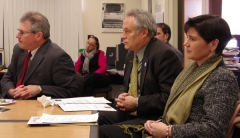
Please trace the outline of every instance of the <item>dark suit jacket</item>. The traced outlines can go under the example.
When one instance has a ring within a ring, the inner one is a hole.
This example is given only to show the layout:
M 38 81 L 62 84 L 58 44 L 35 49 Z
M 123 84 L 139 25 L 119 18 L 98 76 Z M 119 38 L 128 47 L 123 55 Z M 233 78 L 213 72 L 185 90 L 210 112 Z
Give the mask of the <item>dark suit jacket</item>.
M 183 63 L 184 57 L 182 53 L 176 48 L 169 43 L 165 43 L 172 49 L 173 49 L 173 50 L 176 54 L 183 65 Z
M 78 89 L 75 76 L 74 64 L 70 56 L 63 50 L 58 46 L 56 44 L 52 43 L 50 39 L 47 39 L 44 43 L 38 50 L 33 58 L 24 78 L 23 83 L 25 85 L 41 85 L 42 91 L 38 96 L 44 95 L 49 96 L 53 98 L 66 98 L 78 96 Z M 7 73 L 3 77 L 1 81 L 2 91 L 2 97 L 8 97 L 7 93 L 11 88 L 15 88 L 16 84 L 20 77 L 22 73 L 23 66 L 24 60 L 29 51 L 19 48 L 19 44 L 16 44 L 13 50 L 13 53 L 10 65 L 9 65 Z M 35 98 L 37 97 L 32 97 Z
M 162 116 L 166 102 L 168 98 L 171 88 L 175 79 L 182 70 L 182 64 L 181 62 L 173 50 L 166 44 L 158 40 L 159 39 L 152 38 L 146 47 L 142 61 L 141 75 L 140 82 L 140 91 L 141 95 L 138 100 L 137 112 L 139 116 L 145 116 L 150 119 L 156 119 L 161 116 Z M 134 51 L 129 51 L 126 60 L 126 65 L 124 75 L 124 92 L 128 92 L 129 89 L 130 77 L 132 66 L 132 62 L 134 55 Z

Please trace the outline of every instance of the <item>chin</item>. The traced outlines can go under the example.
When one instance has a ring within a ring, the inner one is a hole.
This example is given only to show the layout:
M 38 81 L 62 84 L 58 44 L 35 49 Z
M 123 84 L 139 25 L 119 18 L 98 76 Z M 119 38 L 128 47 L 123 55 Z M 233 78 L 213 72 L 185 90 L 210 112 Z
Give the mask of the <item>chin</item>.
M 189 55 L 186 55 L 187 58 L 193 60 L 193 57 Z
M 129 46 L 128 45 L 124 45 L 124 48 L 127 50 L 129 50 Z
M 19 47 L 22 49 L 24 49 L 24 46 L 23 48 L 22 44 L 19 43 Z

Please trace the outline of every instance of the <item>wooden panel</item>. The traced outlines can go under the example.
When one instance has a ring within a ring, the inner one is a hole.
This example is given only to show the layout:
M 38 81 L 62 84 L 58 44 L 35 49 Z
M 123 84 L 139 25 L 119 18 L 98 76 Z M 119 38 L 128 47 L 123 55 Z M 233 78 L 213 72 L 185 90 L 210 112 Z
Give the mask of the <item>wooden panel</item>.
M 209 13 L 212 14 L 218 15 L 221 16 L 222 10 L 222 0 L 209 0 Z
M 90 136 L 90 126 L 78 126 L 75 124 L 68 124 L 70 125 L 64 124 L 60 125 L 42 126 L 28 126 L 26 122 L 1 122 L 0 125 L 1 134 L 1 138 L 24 138 L 28 137 L 39 138 L 89 138 Z

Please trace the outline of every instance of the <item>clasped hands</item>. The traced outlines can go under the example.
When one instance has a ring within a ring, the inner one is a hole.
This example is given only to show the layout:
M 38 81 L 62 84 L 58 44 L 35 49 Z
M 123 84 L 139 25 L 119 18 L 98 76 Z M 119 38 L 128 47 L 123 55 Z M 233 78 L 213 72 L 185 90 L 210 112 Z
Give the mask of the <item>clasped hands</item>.
M 118 110 L 125 111 L 132 111 L 136 109 L 137 107 L 137 98 L 136 98 L 132 96 L 127 93 L 123 93 L 119 95 L 118 98 L 115 98 L 116 103 L 116 107 L 120 109 Z
M 146 131 L 155 138 L 165 138 L 169 136 L 171 134 L 167 135 L 167 131 L 168 127 L 167 125 L 163 123 L 158 121 L 148 120 L 144 125 L 144 127 L 145 131 Z M 171 130 L 170 129 L 168 133 L 170 133 Z
M 14 89 L 10 89 L 8 93 L 9 95 L 15 99 L 23 100 L 24 99 L 28 99 L 37 95 L 40 93 L 39 85 L 29 85 L 27 86 L 22 85 L 18 86 L 18 87 Z

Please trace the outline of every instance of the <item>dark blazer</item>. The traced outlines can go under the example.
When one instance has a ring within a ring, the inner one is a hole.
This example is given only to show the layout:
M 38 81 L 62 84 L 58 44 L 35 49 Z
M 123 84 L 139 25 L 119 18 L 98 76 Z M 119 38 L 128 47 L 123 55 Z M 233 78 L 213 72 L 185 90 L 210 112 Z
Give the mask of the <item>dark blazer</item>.
M 169 43 L 165 43 L 172 49 L 173 49 L 173 50 L 176 54 L 183 65 L 183 63 L 184 57 L 182 53 L 176 48 Z
M 67 98 L 74 97 L 78 96 L 78 89 L 75 76 L 74 64 L 70 56 L 63 50 L 58 46 L 56 44 L 52 43 L 50 39 L 47 39 L 44 43 L 38 50 L 34 56 L 24 78 L 23 83 L 25 85 L 41 85 L 42 91 L 38 96 L 44 95 L 49 96 L 53 98 Z M 1 81 L 2 91 L 2 97 L 8 97 L 7 93 L 11 88 L 15 88 L 16 84 L 20 77 L 22 72 L 24 60 L 29 51 L 19 48 L 19 44 L 16 44 L 13 50 L 13 53 L 10 65 L 9 65 L 7 73 L 3 77 Z M 32 97 L 35 98 L 37 97 Z
M 156 119 L 160 116 L 162 116 L 166 102 L 170 93 L 171 88 L 175 79 L 182 70 L 182 64 L 181 62 L 173 50 L 166 44 L 155 38 L 152 38 L 146 47 L 142 61 L 141 75 L 140 82 L 140 91 L 141 95 L 138 100 L 137 112 L 139 116 L 145 116 L 150 119 Z M 124 92 L 128 92 L 129 89 L 130 77 L 132 66 L 132 62 L 134 55 L 134 51 L 129 51 L 126 60 L 126 65 L 124 75 Z

